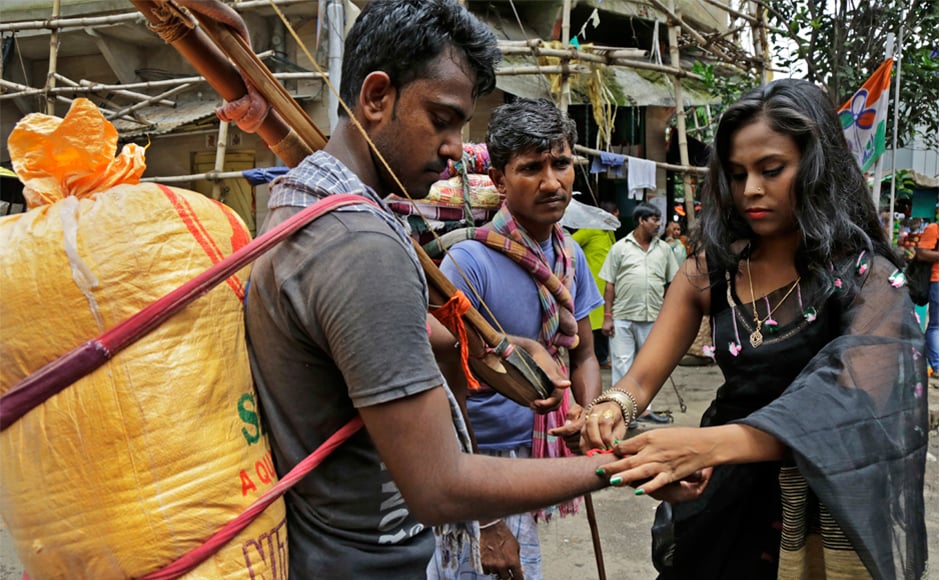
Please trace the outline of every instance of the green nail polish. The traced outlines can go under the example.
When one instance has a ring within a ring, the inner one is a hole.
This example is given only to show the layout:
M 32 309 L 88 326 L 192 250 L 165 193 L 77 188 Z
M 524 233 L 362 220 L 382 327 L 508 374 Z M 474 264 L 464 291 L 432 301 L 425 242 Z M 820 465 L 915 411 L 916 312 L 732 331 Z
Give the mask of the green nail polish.
M 621 441 L 617 439 L 614 439 L 613 441 L 613 445 L 615 445 L 619 443 Z
M 638 488 L 634 492 L 636 496 L 640 496 L 645 494 L 645 492 L 642 488 Z
M 623 481 L 622 477 L 618 476 L 615 476 L 611 478 L 609 482 L 611 486 L 615 486 L 621 484 Z
M 603 468 L 601 467 L 600 467 L 596 469 L 596 474 L 599 476 L 603 476 L 605 473 Z

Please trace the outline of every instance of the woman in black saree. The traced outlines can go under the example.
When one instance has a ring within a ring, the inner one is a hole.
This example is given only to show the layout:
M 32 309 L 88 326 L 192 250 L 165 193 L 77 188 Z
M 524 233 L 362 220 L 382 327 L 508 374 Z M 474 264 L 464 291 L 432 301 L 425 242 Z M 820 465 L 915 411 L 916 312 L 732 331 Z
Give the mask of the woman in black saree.
M 668 291 L 661 314 L 628 374 L 589 407 L 580 445 L 585 449 L 611 446 L 622 459 L 597 471 L 615 486 L 630 486 L 661 501 L 653 531 L 653 559 L 661 578 L 922 578 L 927 554 L 923 491 L 928 433 L 924 344 L 896 257 L 884 233 L 868 187 L 846 143 L 838 116 L 823 92 L 809 82 L 786 79 L 752 90 L 722 115 L 716 135 L 699 224 L 693 235 L 693 251 Z M 633 415 L 653 398 L 694 339 L 703 315 L 710 315 L 714 356 L 725 378 L 699 428 L 659 428 L 624 440 L 623 415 Z

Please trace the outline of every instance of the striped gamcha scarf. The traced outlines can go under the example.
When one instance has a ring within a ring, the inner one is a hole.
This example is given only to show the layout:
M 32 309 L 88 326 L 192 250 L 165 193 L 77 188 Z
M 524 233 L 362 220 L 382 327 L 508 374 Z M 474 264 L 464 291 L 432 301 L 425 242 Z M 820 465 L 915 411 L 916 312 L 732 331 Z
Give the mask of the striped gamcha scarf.
M 517 243 L 503 245 L 502 251 L 533 276 L 537 287 L 542 309 L 542 326 L 539 339 L 562 369 L 564 375 L 568 376 L 568 370 L 562 358 L 562 348 L 575 348 L 578 343 L 578 326 L 574 314 L 574 304 L 570 292 L 574 277 L 573 253 L 560 225 L 555 224 L 551 235 L 554 252 L 554 263 L 549 265 L 540 247 L 516 222 L 504 203 L 491 222 L 482 227 L 500 234 Z M 563 439 L 548 434 L 549 430 L 564 425 L 570 404 L 570 389 L 557 410 L 544 414 L 534 413 L 532 457 L 539 458 L 564 457 L 573 455 L 568 449 Z M 581 498 L 575 498 L 556 507 L 561 516 L 577 513 Z M 536 519 L 550 519 L 555 507 L 536 512 Z M 536 271 L 550 269 L 553 276 L 539 276 Z

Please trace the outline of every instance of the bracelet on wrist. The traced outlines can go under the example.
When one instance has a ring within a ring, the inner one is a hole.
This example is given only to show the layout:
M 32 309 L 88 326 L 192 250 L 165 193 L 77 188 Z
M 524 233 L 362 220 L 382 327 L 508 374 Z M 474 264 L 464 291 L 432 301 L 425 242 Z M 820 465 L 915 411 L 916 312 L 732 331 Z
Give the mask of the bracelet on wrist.
M 597 404 L 604 402 L 612 402 L 616 404 L 620 407 L 622 415 L 625 425 L 628 425 L 636 418 L 638 406 L 634 396 L 630 393 L 620 389 L 612 388 L 604 392 L 592 401 L 588 407 L 587 412 Z
M 479 528 L 482 530 L 491 527 L 495 525 L 501 521 L 501 519 L 496 519 L 494 520 L 489 522 L 485 524 L 480 524 Z
M 604 312 L 603 316 L 607 318 L 611 318 L 612 317 L 612 313 L 608 312 Z

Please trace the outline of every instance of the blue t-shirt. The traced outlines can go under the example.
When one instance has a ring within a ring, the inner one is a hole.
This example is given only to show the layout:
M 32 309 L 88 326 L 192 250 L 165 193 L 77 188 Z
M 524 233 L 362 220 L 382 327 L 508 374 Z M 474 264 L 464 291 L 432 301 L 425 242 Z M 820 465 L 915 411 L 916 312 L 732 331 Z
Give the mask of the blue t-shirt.
M 542 311 L 535 280 L 509 257 L 478 242 L 470 240 L 455 244 L 441 264 L 441 270 L 470 301 L 490 323 L 494 323 L 489 312 L 479 304 L 481 298 L 498 321 L 494 326 L 508 334 L 538 339 L 542 322 Z M 480 450 L 503 450 L 532 445 L 533 411 L 489 389 L 482 393 L 470 393 L 467 405 L 471 424 Z M 581 248 L 572 242 L 575 273 L 571 293 L 575 308 L 574 315 L 577 320 L 587 317 L 590 311 L 603 303 Z M 550 239 L 539 245 L 549 264 L 554 262 L 554 249 Z M 462 271 L 479 295 L 470 290 L 460 271 Z

